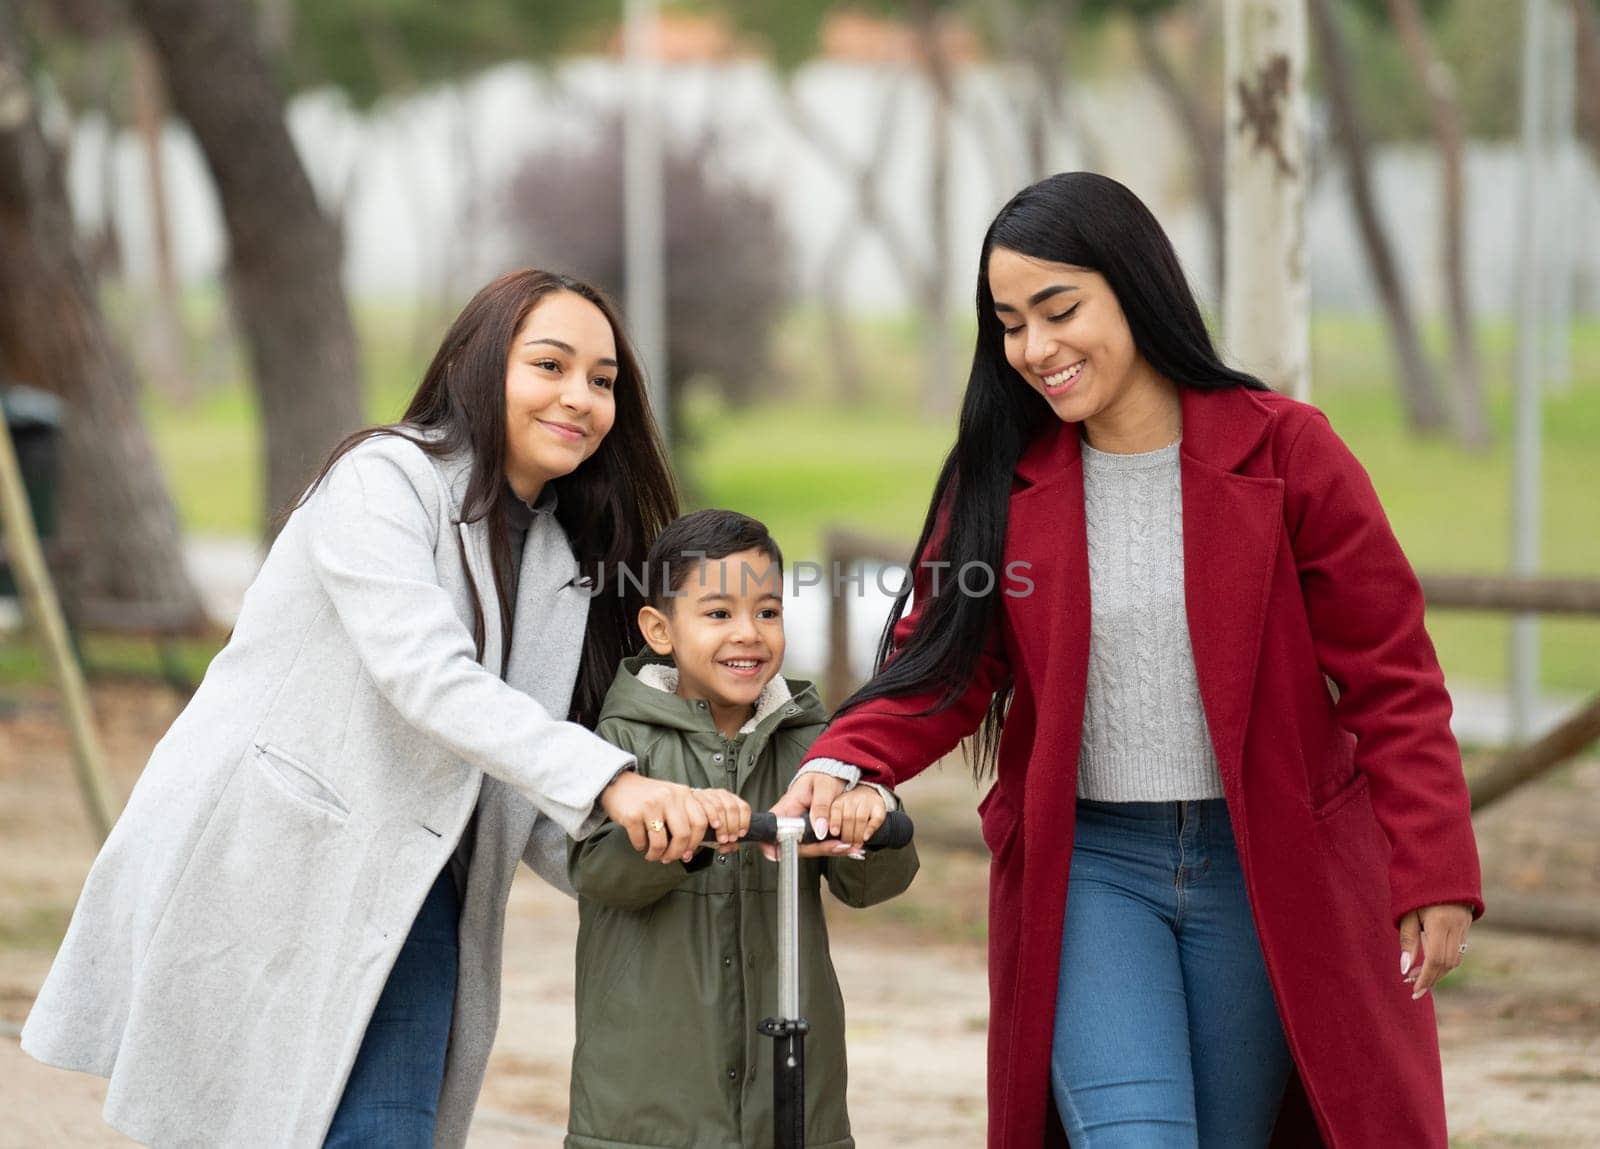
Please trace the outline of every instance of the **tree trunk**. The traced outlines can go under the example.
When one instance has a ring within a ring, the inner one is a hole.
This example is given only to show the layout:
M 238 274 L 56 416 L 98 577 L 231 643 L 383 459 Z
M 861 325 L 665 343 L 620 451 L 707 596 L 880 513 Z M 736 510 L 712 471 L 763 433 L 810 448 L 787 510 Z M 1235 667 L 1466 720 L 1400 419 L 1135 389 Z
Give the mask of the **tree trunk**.
M 162 138 L 165 116 L 165 100 L 158 64 L 148 43 L 136 34 L 132 46 L 132 84 L 136 126 L 145 153 L 149 218 L 151 223 L 156 283 L 156 321 L 152 338 L 151 374 L 159 392 L 182 405 L 191 404 L 195 398 L 194 381 L 188 369 L 182 312 L 181 290 L 176 270 L 168 214 Z
M 1570 0 L 1576 30 L 1580 105 L 1587 125 L 1582 135 L 1591 152 L 1595 167 L 1600 171 L 1600 18 L 1589 0 Z
M 1226 9 L 1225 149 L 1227 194 L 1223 317 L 1228 354 L 1238 365 L 1278 389 L 1304 400 L 1310 393 L 1309 330 L 1309 290 L 1305 209 L 1308 169 L 1306 150 L 1305 29 L 1302 0 L 1231 0 Z
M 930 111 L 929 246 L 919 294 L 927 329 L 924 359 L 928 414 L 941 418 L 956 409 L 959 386 L 955 376 L 954 343 L 948 295 L 953 257 L 952 246 L 950 134 L 954 99 L 954 76 L 940 36 L 942 31 L 933 5 L 924 0 L 915 6 L 915 19 L 922 57 L 922 66 L 933 97 Z
M 1153 20 L 1146 18 L 1135 20 L 1137 42 L 1149 72 L 1166 102 L 1184 130 L 1199 177 L 1201 195 L 1211 236 L 1212 252 L 1212 282 L 1218 301 L 1223 294 L 1226 234 L 1226 182 L 1222 125 L 1217 122 L 1198 94 L 1179 74 L 1161 41 Z
M 59 164 L 43 134 L 19 49 L 16 19 L 9 0 L 0 0 L 0 351 L 13 378 L 58 394 L 69 407 L 63 445 L 64 530 L 78 553 L 77 586 L 86 596 L 158 608 L 166 616 L 202 621 L 201 603 L 183 564 L 179 522 L 141 418 L 129 364 L 111 340 L 74 227 Z
M 1349 190 L 1364 250 L 1383 303 L 1398 368 L 1398 378 L 1409 425 L 1414 432 L 1433 432 L 1449 425 L 1435 376 L 1424 353 L 1395 255 L 1381 221 L 1372 184 L 1367 143 L 1359 119 L 1347 50 L 1330 0 L 1309 0 L 1309 10 L 1321 61 L 1337 139 L 1343 151 Z
M 1434 50 L 1418 0 L 1387 0 L 1390 13 L 1416 76 L 1427 92 L 1442 171 L 1441 241 L 1451 334 L 1458 432 L 1464 445 L 1476 450 L 1488 447 L 1491 437 L 1485 410 L 1481 361 L 1478 350 L 1465 256 L 1466 235 L 1464 154 L 1465 137 L 1453 74 Z
M 849 408 L 856 408 L 865 398 L 864 374 L 844 298 L 844 283 L 852 254 L 859 245 L 859 228 L 849 223 L 841 226 L 824 257 L 818 292 L 818 296 L 829 353 L 828 359 L 837 382 L 839 402 Z
M 996 0 L 988 7 L 996 23 L 1004 57 L 1023 62 L 1026 78 L 1025 90 L 1014 101 L 1021 120 L 1027 178 L 1031 182 L 1045 178 L 1056 171 L 1052 141 L 1055 127 L 1066 119 L 1066 77 L 1065 40 L 1068 28 L 1077 25 L 1079 0 L 1062 0 L 1058 3 L 1034 5 L 1025 17 L 1016 0 Z
M 335 224 L 323 214 L 286 127 L 283 99 L 256 38 L 253 10 L 241 0 L 135 0 L 130 7 L 156 48 L 174 107 L 191 124 L 217 186 L 230 242 L 229 288 L 236 322 L 247 343 L 262 414 L 267 468 L 263 523 L 294 500 L 338 440 L 363 422 L 355 333 L 341 278 L 341 253 Z

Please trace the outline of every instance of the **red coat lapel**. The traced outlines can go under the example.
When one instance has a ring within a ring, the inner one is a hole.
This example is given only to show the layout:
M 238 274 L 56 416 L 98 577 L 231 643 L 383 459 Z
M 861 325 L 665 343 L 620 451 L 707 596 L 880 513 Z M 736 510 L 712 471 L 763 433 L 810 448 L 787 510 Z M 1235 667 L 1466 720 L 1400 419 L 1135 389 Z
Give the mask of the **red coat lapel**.
M 1238 779 L 1273 566 L 1282 531 L 1283 481 L 1237 473 L 1266 435 L 1273 416 L 1246 390 L 1230 388 L 1219 393 L 1184 389 L 1181 464 L 1186 609 L 1200 693 L 1221 775 L 1230 793 L 1238 793 Z
M 1037 686 L 1034 695 L 1040 717 L 1035 738 L 1049 743 L 1042 757 L 1035 746 L 1034 764 L 1050 763 L 1052 770 L 1030 769 L 1023 805 L 1028 820 L 1048 824 L 1070 816 L 1076 790 L 1076 771 L 1086 685 L 1090 631 L 1088 567 L 1080 441 L 1077 424 L 1060 424 L 1041 435 L 1019 461 L 1015 474 L 1027 488 L 1013 494 L 1009 507 L 1006 563 L 1028 562 L 1025 574 L 1034 584 L 1031 594 L 1006 600 L 1015 645 L 1024 665 L 1018 672 Z
M 1243 389 L 1203 392 L 1182 390 L 1184 430 L 1180 458 L 1183 505 L 1186 607 L 1202 701 L 1224 780 L 1236 787 L 1272 570 L 1282 529 L 1282 481 L 1237 473 L 1265 438 L 1273 417 L 1268 407 Z M 1043 432 L 1021 457 L 1015 471 L 1021 489 L 1012 495 L 1006 562 L 1027 561 L 1035 589 L 1026 597 L 1007 600 L 1014 641 L 1026 675 L 1039 686 L 1040 734 L 1057 743 L 1049 760 L 1076 762 L 1087 674 L 1090 625 L 1089 583 L 1079 425 L 1062 423 Z M 1066 780 L 1055 776 L 1048 789 L 1058 793 Z

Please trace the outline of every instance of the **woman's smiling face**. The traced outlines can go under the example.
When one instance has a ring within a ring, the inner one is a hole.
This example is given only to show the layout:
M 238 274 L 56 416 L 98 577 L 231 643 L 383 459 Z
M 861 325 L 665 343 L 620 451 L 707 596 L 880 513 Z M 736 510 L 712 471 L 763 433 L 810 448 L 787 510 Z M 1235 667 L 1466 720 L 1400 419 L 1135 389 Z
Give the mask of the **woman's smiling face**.
M 506 472 L 513 489 L 524 499 L 536 498 L 545 482 L 571 473 L 596 451 L 615 421 L 615 388 L 619 369 L 615 338 L 611 325 L 599 308 L 575 293 L 563 291 L 548 295 L 530 310 L 511 345 L 506 371 Z
M 1003 328 L 1006 361 L 1028 385 L 1042 395 L 1062 421 L 1079 423 L 1118 407 L 1153 377 L 1138 351 L 1120 304 L 1102 275 L 1086 269 L 1031 257 L 997 246 L 988 257 L 987 276 L 996 316 Z

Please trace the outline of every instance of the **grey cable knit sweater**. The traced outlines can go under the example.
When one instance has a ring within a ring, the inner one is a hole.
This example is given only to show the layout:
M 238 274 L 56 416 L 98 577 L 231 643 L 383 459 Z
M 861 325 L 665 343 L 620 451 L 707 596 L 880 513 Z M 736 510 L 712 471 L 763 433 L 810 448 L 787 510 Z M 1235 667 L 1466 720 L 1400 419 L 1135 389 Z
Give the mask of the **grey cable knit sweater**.
M 1078 797 L 1113 802 L 1189 800 L 1222 797 L 1223 791 L 1200 699 L 1185 611 L 1182 508 L 1178 444 L 1138 454 L 1109 454 L 1083 444 L 1083 460 L 1092 617 L 1089 668 L 1078 781 Z
M 1200 800 L 1224 796 L 1200 698 L 1186 616 L 1179 444 L 1138 454 L 1111 454 L 1083 444 L 1083 459 L 1092 616 L 1089 666 L 1077 792 L 1080 798 L 1112 802 Z M 801 771 L 829 773 L 854 784 L 860 773 L 855 765 L 825 758 L 809 761 Z

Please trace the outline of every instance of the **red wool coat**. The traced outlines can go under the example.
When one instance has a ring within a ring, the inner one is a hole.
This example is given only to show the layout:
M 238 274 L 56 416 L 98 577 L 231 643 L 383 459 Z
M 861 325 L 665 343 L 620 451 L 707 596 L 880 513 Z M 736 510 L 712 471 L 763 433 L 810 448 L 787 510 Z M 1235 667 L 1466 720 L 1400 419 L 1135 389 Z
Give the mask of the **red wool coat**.
M 1368 1149 L 1374 1145 L 1445 1146 L 1447 1136 L 1432 997 L 1413 1002 L 1400 976 L 1397 920 L 1411 908 L 1461 902 L 1482 914 L 1479 868 L 1460 756 L 1449 727 L 1450 703 L 1423 619 L 1423 597 L 1364 470 L 1315 408 L 1272 393 L 1183 390 L 1181 469 L 1186 606 L 1199 686 L 1265 959 L 1297 1070 L 1281 1110 L 1273 1145 Z M 810 753 L 854 763 L 885 783 L 902 782 L 949 752 L 978 726 L 995 690 L 1011 679 L 1015 689 L 999 750 L 997 781 L 978 809 L 992 856 L 989 917 L 989 1146 L 995 1149 L 1066 1145 L 1047 1087 L 1060 943 L 1073 842 L 1077 766 L 1088 663 L 1090 602 L 1079 428 L 1064 423 L 1041 436 L 1019 461 L 1009 507 L 1005 562 L 1029 562 L 1033 593 L 1009 598 L 970 686 L 955 706 L 934 716 L 913 717 L 932 697 L 873 701 L 837 719 Z M 902 640 L 920 613 L 915 609 L 899 624 Z

